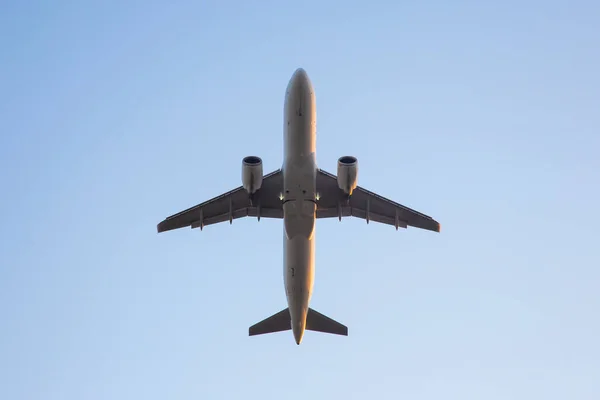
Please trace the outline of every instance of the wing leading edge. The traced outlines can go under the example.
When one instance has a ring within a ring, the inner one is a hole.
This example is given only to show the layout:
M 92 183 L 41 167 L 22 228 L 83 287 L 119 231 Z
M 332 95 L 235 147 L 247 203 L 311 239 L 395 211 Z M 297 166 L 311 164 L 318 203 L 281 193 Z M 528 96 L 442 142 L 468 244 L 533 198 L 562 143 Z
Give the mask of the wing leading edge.
M 192 229 L 227 221 L 248 216 L 271 218 L 283 218 L 283 212 L 282 203 L 279 197 L 283 183 L 282 170 L 277 170 L 264 176 L 261 188 L 251 197 L 242 186 L 202 203 L 168 217 L 157 225 L 158 233 L 190 226 Z
M 320 195 L 317 208 L 317 218 L 326 218 L 352 216 L 389 225 L 405 228 L 409 226 L 436 232 L 440 232 L 440 224 L 431 217 L 392 201 L 358 186 L 354 190 L 350 199 L 339 189 L 336 176 L 323 170 L 319 169 L 317 175 L 317 191 Z

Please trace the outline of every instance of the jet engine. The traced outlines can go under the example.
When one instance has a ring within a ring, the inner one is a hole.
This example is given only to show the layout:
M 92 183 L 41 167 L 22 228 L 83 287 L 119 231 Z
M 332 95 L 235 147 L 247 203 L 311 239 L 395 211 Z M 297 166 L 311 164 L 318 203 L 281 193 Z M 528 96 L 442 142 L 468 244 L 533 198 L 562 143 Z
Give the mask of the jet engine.
M 260 157 L 254 156 L 248 156 L 242 159 L 242 183 L 245 190 L 250 194 L 252 194 L 259 190 L 262 184 L 263 174 L 263 170 L 262 161 Z
M 352 195 L 353 190 L 357 187 L 357 180 L 358 168 L 357 159 L 352 156 L 343 156 L 338 159 L 337 174 L 338 187 L 348 195 Z

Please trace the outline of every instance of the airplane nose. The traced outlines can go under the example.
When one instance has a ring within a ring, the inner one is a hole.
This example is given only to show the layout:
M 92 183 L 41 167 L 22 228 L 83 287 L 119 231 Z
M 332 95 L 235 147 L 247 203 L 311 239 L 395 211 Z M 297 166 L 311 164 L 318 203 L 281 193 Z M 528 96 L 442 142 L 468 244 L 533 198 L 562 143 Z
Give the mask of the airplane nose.
M 303 68 L 297 68 L 290 79 L 285 93 L 286 113 L 290 113 L 287 115 L 295 115 L 302 116 L 305 109 L 314 116 L 314 91 L 311 81 L 306 72 Z
M 293 74 L 290 80 L 288 87 L 288 92 L 292 91 L 300 92 L 310 88 L 311 84 L 307 72 L 302 68 L 298 68 Z
M 295 80 L 305 80 L 309 77 L 308 76 L 306 72 L 303 68 L 297 68 L 293 75 Z

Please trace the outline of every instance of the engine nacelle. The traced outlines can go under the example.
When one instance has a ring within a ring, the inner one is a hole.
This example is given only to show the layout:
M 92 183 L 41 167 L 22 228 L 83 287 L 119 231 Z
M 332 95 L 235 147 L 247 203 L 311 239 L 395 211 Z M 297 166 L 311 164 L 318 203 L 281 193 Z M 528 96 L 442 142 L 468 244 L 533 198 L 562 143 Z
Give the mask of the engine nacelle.
M 260 157 L 254 156 L 248 156 L 242 159 L 242 184 L 245 190 L 250 194 L 252 194 L 259 190 L 262 184 L 263 174 L 263 170 L 262 161 Z
M 358 165 L 356 157 L 351 156 L 343 156 L 338 159 L 337 174 L 338 187 L 348 195 L 351 195 L 353 191 L 357 185 Z

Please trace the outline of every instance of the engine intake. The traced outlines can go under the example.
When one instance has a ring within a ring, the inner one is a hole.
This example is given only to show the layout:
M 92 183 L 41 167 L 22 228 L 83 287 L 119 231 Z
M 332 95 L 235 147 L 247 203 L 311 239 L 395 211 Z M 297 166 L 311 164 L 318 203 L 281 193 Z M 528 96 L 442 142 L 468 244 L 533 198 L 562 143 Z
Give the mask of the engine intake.
M 356 158 L 352 156 L 343 156 L 338 159 L 337 174 L 338 187 L 348 195 L 352 195 L 353 190 L 357 187 L 358 164 Z
M 254 156 L 248 156 L 242 159 L 242 184 L 245 190 L 250 194 L 252 194 L 259 190 L 262 184 L 263 174 L 263 170 L 262 161 L 260 157 Z

